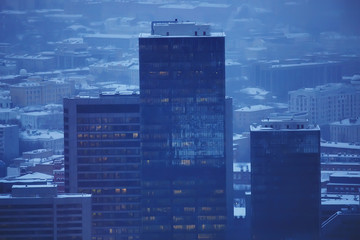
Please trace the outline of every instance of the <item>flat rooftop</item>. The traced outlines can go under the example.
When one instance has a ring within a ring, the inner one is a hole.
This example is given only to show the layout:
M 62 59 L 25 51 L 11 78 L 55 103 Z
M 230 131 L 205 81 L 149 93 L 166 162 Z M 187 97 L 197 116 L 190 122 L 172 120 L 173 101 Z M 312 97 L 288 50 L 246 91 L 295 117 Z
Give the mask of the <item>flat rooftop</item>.
M 194 22 L 181 22 L 176 19 L 173 21 L 153 21 L 151 24 L 151 33 L 141 33 L 139 37 L 142 38 L 148 38 L 169 37 L 223 37 L 226 35 L 222 32 L 211 32 L 211 28 L 209 24 L 198 24 Z
M 309 124 L 307 119 L 297 119 L 278 117 L 274 117 L 276 118 L 270 118 L 262 120 L 260 125 L 256 125 L 256 124 L 250 126 L 250 130 L 253 131 L 265 131 L 274 130 L 291 131 L 298 130 L 296 131 L 316 130 L 320 130 L 319 126 L 315 125 Z

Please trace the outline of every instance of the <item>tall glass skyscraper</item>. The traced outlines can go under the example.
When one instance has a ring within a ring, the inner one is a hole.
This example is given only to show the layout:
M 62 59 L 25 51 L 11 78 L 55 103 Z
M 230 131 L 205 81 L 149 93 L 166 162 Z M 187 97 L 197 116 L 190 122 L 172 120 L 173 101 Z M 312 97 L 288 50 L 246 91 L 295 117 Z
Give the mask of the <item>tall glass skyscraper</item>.
M 141 135 L 142 153 L 142 208 L 143 222 L 142 239 L 224 239 L 226 220 L 226 190 L 225 97 L 225 67 L 224 44 L 225 37 L 223 33 L 211 33 L 209 25 L 199 25 L 189 22 L 152 22 L 151 34 L 141 34 L 139 40 L 140 86 Z
M 140 238 L 141 217 L 140 202 L 141 193 L 140 152 L 140 138 L 139 134 L 140 126 L 139 95 L 118 95 L 102 95 L 98 98 L 84 98 L 64 99 L 65 182 L 66 192 L 75 193 L 85 193 L 92 194 L 92 240 L 135 240 Z
M 261 240 L 275 240 L 284 239 L 301 240 L 305 239 L 310 240 L 316 240 L 320 238 L 320 128 L 316 126 L 309 125 L 307 120 L 279 119 L 264 120 L 260 126 L 252 126 L 250 134 L 251 140 L 251 200 L 252 214 L 251 219 L 252 235 L 252 239 Z

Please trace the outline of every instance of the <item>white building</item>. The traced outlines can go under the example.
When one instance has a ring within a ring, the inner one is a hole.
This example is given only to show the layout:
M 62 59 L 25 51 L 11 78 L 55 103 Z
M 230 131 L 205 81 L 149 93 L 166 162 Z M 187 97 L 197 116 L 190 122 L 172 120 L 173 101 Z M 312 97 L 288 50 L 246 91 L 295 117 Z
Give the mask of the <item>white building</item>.
M 351 119 L 346 119 L 336 122 L 331 123 L 330 126 L 330 141 L 339 142 L 350 142 L 348 143 L 356 142 L 360 142 L 360 118 L 349 118 Z
M 309 121 L 312 123 L 321 124 L 326 124 L 348 118 L 358 117 L 360 114 L 360 92 L 357 90 L 350 84 L 332 83 L 334 84 L 329 84 L 318 86 L 314 88 L 305 88 L 289 92 L 289 112 L 308 112 Z
M 64 135 L 62 131 L 39 130 L 28 130 L 20 133 L 20 151 L 22 152 L 27 151 L 31 151 L 37 149 L 51 149 L 55 152 L 53 153 L 58 153 L 62 154 L 63 153 L 64 145 Z
M 63 127 L 63 113 L 61 112 L 39 111 L 41 112 L 29 112 L 20 114 L 20 119 L 22 127 L 26 128 L 27 129 L 62 129 Z
M 0 235 L 2 239 L 27 239 L 31 236 L 32 239 L 91 239 L 91 194 L 58 194 L 56 185 L 17 185 L 12 187 L 12 194 L 8 194 L 0 195 L 0 219 L 1 225 L 7 227 L 0 227 Z

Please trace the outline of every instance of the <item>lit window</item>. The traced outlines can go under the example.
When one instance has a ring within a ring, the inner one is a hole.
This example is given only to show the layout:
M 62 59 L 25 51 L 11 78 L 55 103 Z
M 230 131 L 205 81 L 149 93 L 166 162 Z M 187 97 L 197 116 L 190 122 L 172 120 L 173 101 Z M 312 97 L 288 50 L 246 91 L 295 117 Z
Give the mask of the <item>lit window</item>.
M 161 71 L 158 73 L 162 76 L 168 76 L 168 71 Z
M 179 230 L 183 229 L 183 225 L 173 225 L 173 228 L 177 230 Z
M 189 160 L 181 160 L 181 165 L 189 166 L 191 163 L 191 161 Z
M 181 194 L 182 192 L 182 190 L 174 190 L 173 193 L 176 194 Z

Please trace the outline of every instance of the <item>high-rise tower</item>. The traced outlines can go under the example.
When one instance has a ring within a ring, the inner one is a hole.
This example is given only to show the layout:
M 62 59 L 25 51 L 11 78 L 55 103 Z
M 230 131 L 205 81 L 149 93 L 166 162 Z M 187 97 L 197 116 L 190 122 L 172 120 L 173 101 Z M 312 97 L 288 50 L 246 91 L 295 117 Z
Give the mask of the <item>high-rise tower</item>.
M 65 186 L 66 192 L 75 193 L 85 193 L 92 194 L 92 239 L 99 239 L 106 240 L 115 239 L 126 240 L 131 239 L 135 240 L 139 238 L 141 222 L 140 201 L 141 190 L 140 177 L 140 139 L 139 134 L 140 126 L 139 99 L 139 95 L 102 95 L 98 98 L 84 98 L 64 99 L 64 124 L 65 158 Z
M 309 125 L 307 120 L 279 119 L 270 119 L 262 121 L 262 125 L 258 126 L 252 126 L 250 130 L 251 144 L 251 200 L 252 214 L 251 219 L 252 235 L 252 239 L 263 240 L 272 240 L 287 239 L 300 240 L 304 239 L 317 240 L 320 236 L 319 232 L 320 228 L 319 220 L 320 210 L 320 129 L 316 126 Z
M 200 25 L 190 22 L 160 22 L 152 22 L 151 34 L 141 34 L 139 40 L 140 86 L 141 135 L 142 151 L 142 188 L 143 239 L 224 239 L 226 220 L 226 149 L 225 118 L 225 69 L 224 44 L 225 38 L 223 33 L 210 33 L 210 25 Z

